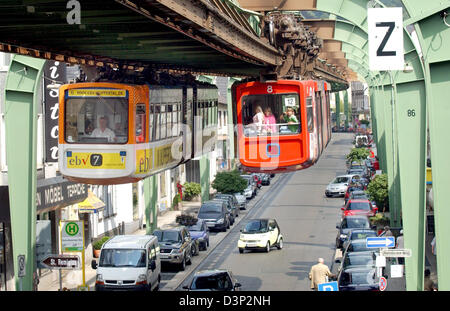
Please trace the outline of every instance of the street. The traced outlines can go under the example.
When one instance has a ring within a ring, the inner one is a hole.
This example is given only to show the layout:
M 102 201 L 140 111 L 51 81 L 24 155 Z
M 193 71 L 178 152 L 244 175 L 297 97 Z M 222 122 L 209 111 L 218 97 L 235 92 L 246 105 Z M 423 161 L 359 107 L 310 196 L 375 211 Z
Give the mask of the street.
M 326 198 L 324 194 L 325 187 L 336 175 L 345 173 L 345 155 L 350 151 L 352 134 L 342 133 L 334 133 L 332 139 L 317 164 L 305 170 L 292 173 L 278 175 L 276 181 L 264 193 L 260 193 L 255 199 L 254 207 L 248 212 L 241 213 L 241 222 L 233 226 L 231 231 L 209 255 L 197 266 L 177 289 L 180 290 L 182 285 L 189 283 L 194 272 L 209 269 L 230 269 L 236 278 L 242 285 L 242 290 L 274 291 L 308 291 L 310 283 L 308 276 L 311 266 L 317 263 L 319 257 L 323 258 L 331 270 L 335 255 L 336 224 L 340 219 L 340 208 L 343 203 L 342 198 Z M 247 220 L 254 218 L 274 218 L 278 223 L 284 238 L 284 246 L 282 250 L 274 248 L 268 254 L 261 251 L 246 251 L 243 255 L 238 252 L 237 243 L 241 229 Z

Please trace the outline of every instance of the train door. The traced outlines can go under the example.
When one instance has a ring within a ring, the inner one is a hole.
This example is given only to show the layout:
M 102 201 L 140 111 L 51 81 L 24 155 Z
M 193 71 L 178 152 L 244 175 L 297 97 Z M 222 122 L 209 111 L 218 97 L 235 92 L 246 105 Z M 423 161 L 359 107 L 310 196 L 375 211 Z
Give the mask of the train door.
M 321 153 L 322 153 L 323 148 L 323 144 L 322 125 L 323 127 L 322 120 L 322 110 L 321 108 L 322 106 L 320 94 L 320 87 L 315 93 L 315 97 L 316 117 L 317 128 L 318 140 L 318 157 L 319 159 Z

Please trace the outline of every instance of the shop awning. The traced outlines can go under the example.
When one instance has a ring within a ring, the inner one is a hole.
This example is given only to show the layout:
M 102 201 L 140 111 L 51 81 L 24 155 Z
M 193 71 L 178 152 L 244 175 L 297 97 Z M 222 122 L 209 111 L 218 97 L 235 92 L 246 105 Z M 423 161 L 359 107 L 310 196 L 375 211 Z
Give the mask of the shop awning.
M 88 197 L 82 202 L 78 203 L 78 212 L 81 213 L 96 213 L 103 209 L 105 206 L 104 202 L 99 199 L 91 190 L 88 190 Z

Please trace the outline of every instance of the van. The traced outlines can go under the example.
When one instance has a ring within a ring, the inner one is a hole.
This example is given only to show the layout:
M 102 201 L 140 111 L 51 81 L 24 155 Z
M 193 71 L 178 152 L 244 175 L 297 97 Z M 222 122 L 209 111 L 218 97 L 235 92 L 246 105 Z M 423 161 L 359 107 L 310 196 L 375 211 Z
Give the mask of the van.
M 211 200 L 203 203 L 202 204 L 198 212 L 197 218 L 204 220 L 207 226 L 210 230 L 214 229 L 219 230 L 224 232 L 230 228 L 230 217 L 231 215 L 227 208 L 226 201 L 217 201 Z
M 124 290 L 143 290 L 147 291 L 154 290 L 158 290 L 161 278 L 161 265 L 159 255 L 159 246 L 157 237 L 153 235 L 120 235 L 112 238 L 103 244 L 98 264 L 94 259 L 91 263 L 91 267 L 97 270 L 95 286 L 95 291 Z

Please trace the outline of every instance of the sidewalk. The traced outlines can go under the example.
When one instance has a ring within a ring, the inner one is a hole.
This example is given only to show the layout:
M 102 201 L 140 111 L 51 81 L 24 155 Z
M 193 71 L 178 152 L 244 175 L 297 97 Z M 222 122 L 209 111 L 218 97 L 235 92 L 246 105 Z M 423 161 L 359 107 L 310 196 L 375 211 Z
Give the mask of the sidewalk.
M 179 211 L 168 210 L 158 216 L 157 221 L 158 228 L 165 229 L 177 226 L 176 220 L 176 216 L 181 215 L 182 212 L 186 214 L 196 214 L 200 206 L 201 202 L 188 202 L 182 201 L 183 209 Z M 49 270 L 43 269 L 42 274 L 39 280 L 38 291 L 59 291 L 60 287 L 59 272 L 58 270 Z M 82 269 L 78 270 L 61 270 L 62 280 L 62 286 L 63 290 L 77 291 L 77 287 L 82 284 Z M 90 246 L 86 251 L 85 256 L 86 256 L 85 263 L 85 282 L 90 291 L 94 291 L 95 286 L 96 270 L 91 268 L 91 262 L 93 258 L 92 249 Z M 146 235 L 146 229 L 142 229 L 128 234 L 139 235 Z

